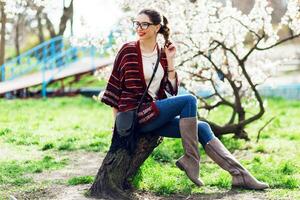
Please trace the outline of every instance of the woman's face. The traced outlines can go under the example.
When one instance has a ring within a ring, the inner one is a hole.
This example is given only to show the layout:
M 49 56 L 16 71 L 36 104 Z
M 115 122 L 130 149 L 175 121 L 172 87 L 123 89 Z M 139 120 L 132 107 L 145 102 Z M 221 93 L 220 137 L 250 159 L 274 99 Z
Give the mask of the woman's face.
M 134 21 L 134 26 L 136 30 L 138 36 L 140 40 L 143 40 L 148 39 L 154 37 L 156 37 L 158 30 L 159 32 L 160 24 L 156 25 L 154 25 L 146 14 L 139 14 Z

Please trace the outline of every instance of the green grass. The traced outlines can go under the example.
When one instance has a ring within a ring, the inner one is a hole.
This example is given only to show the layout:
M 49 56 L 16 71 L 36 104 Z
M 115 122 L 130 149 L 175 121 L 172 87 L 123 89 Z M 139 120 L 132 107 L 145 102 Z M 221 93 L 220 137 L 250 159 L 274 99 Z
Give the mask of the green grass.
M 261 119 L 254 123 L 246 129 L 249 134 L 251 141 L 249 142 L 233 139 L 231 135 L 222 136 L 222 141 L 229 150 L 236 155 L 246 168 L 258 179 L 269 183 L 272 189 L 280 191 L 285 190 L 286 196 L 291 195 L 297 196 L 300 195 L 297 191 L 300 187 L 300 157 L 299 153 L 300 147 L 300 108 L 300 102 L 294 101 L 288 101 L 281 99 L 269 99 L 266 109 L 266 113 Z M 182 149 L 180 140 L 170 139 L 165 138 L 163 143 L 157 147 L 151 156 L 150 161 L 148 159 L 134 180 L 136 187 L 162 194 L 182 193 L 203 193 L 203 190 L 194 188 L 192 185 L 188 186 L 184 182 L 180 182 L 184 180 L 190 183 L 185 176 L 175 176 L 180 173 L 173 164 L 182 153 Z M 226 189 L 230 188 L 231 178 L 229 174 L 210 161 L 205 154 L 202 147 L 200 150 L 202 159 L 201 163 L 201 176 L 207 187 L 222 189 Z M 224 117 L 228 112 L 228 109 L 220 108 L 216 111 L 211 113 L 209 119 L 221 123 L 225 122 Z M 262 131 L 259 143 L 255 143 L 258 131 L 273 115 L 276 118 Z M 166 183 L 162 181 L 157 182 L 157 180 L 163 180 L 164 176 L 173 178 L 167 179 L 174 184 Z M 277 195 L 270 192 L 270 197 Z M 168 174 L 174 171 L 172 175 Z
M 24 177 L 25 174 L 30 173 L 40 173 L 44 171 L 45 170 L 49 170 L 58 169 L 63 167 L 67 164 L 67 160 L 56 161 L 53 157 L 49 156 L 45 156 L 43 159 L 39 160 L 32 160 L 22 161 L 22 162 L 14 160 L 10 161 L 1 161 L 0 164 L 0 185 L 13 185 L 20 186 L 28 183 L 32 183 L 33 182 L 32 178 Z
M 0 150 L 6 146 L 16 149 L 17 153 L 22 154 L 17 149 L 25 149 L 30 152 L 38 152 L 43 159 L 34 158 L 20 161 L 13 157 L 9 160 L 1 160 L 0 154 L 0 196 L 5 193 L 5 189 L 7 185 L 17 190 L 30 184 L 33 188 L 40 187 L 33 180 L 24 175 L 31 173 L 36 173 L 65 166 L 65 163 L 51 159 L 46 162 L 42 157 L 69 154 L 73 151 L 107 152 L 110 144 L 113 121 L 111 108 L 91 99 L 78 96 L 78 97 L 65 98 L 14 100 L 0 100 Z M 257 179 L 270 183 L 271 189 L 264 193 L 270 198 L 297 199 L 300 195 L 299 191 L 300 183 L 300 102 L 280 99 L 268 99 L 265 115 L 246 129 L 249 134 L 250 142 L 233 139 L 231 134 L 224 136 L 221 140 L 225 145 Z M 183 151 L 180 139 L 171 139 L 165 138 L 162 144 L 158 146 L 146 161 L 132 181 L 138 189 L 152 192 L 162 195 L 167 195 L 178 193 L 191 194 L 195 193 L 204 194 L 230 189 L 231 179 L 229 174 L 214 163 L 207 157 L 202 147 L 200 147 L 201 159 L 201 177 L 207 186 L 196 188 L 186 175 L 175 166 L 175 161 L 182 155 Z M 220 108 L 209 116 L 210 120 L 220 123 L 226 122 L 224 116 L 228 115 L 228 109 Z M 87 176 L 70 178 L 65 184 L 72 185 L 91 183 L 94 177 Z M 258 131 L 271 117 L 276 117 L 262 132 L 258 143 L 255 143 Z M 256 109 L 247 111 L 253 113 Z M 53 164 L 44 164 L 48 162 Z
M 80 176 L 78 177 L 74 177 L 69 179 L 68 181 L 68 185 L 74 185 L 87 184 L 92 183 L 94 181 L 94 177 L 90 176 Z
M 85 75 L 78 81 L 73 83 L 74 79 L 75 79 L 74 77 L 70 77 L 66 78 L 63 80 L 63 84 L 65 88 L 66 89 L 70 88 L 74 89 L 87 88 L 103 88 L 106 86 L 107 82 L 104 80 L 98 80 L 98 78 L 96 76 L 88 74 L 89 75 Z M 58 81 L 47 85 L 47 89 L 60 89 L 62 85 L 62 81 Z M 39 86 L 35 86 L 30 88 L 32 90 L 41 90 L 42 88 L 42 86 L 40 84 Z
M 0 100 L 1 109 L 0 122 L 0 141 L 14 145 L 21 145 L 34 146 L 42 150 L 47 150 L 51 149 L 58 150 L 66 150 L 70 151 L 74 150 L 83 149 L 90 151 L 106 151 L 110 143 L 110 128 L 112 123 L 112 119 L 110 115 L 110 109 L 102 104 L 96 102 L 92 99 L 82 97 L 76 98 L 63 98 L 40 100 L 16 100 L 10 101 Z

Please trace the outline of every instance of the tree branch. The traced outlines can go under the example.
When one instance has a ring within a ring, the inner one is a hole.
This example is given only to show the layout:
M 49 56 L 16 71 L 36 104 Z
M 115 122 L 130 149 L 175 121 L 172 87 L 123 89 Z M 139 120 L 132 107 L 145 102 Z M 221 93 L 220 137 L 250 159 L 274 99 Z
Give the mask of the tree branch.
M 257 144 L 260 138 L 260 134 L 263 129 L 269 124 L 271 123 L 271 120 L 272 122 L 275 118 L 276 117 L 272 117 L 264 126 L 259 129 L 256 141 Z
M 262 37 L 258 39 L 256 43 L 248 52 L 241 60 L 242 62 L 246 62 L 247 59 L 254 50 L 258 48 L 257 47 L 259 43 L 263 38 L 264 37 Z
M 223 43 L 217 40 L 214 40 L 214 41 L 222 46 L 222 48 L 230 52 L 236 59 L 236 60 L 240 61 L 241 60 L 237 54 L 231 49 L 229 48 Z
M 253 91 L 257 100 L 259 103 L 259 108 L 260 108 L 259 112 L 255 115 L 249 118 L 248 119 L 241 122 L 241 125 L 245 126 L 250 123 L 258 119 L 263 115 L 265 111 L 261 97 L 259 93 L 256 88 L 256 87 L 253 83 L 250 77 L 245 68 L 244 63 L 241 63 L 240 66 L 242 68 L 243 74 L 251 87 L 251 88 Z
M 298 35 L 293 35 L 284 39 L 283 39 L 280 41 L 268 47 L 262 48 L 256 47 L 257 50 L 265 50 L 270 49 L 274 47 L 287 41 L 291 40 L 300 36 L 300 34 L 296 34 Z
M 223 19 L 230 18 L 238 22 L 250 32 L 252 33 L 259 39 L 263 38 L 263 36 L 261 36 L 256 32 L 254 31 L 246 25 L 241 21 L 240 20 L 235 18 L 231 16 L 227 16 L 229 17 L 226 17 Z

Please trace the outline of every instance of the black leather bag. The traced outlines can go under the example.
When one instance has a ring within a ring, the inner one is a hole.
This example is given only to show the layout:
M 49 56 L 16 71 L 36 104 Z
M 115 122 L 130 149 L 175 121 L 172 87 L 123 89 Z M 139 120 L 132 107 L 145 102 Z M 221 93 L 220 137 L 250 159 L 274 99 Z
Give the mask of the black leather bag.
M 139 109 L 146 95 L 150 85 L 152 81 L 157 70 L 160 59 L 160 51 L 158 48 L 157 53 L 158 54 L 156 63 L 152 76 L 148 85 L 142 96 L 137 108 L 133 110 L 122 112 L 118 112 L 116 116 L 115 124 L 116 128 L 115 126 L 117 132 L 120 137 L 127 137 L 134 134 L 135 133 L 138 126 L 137 115 Z
M 137 124 L 136 123 L 137 119 L 136 121 L 137 110 L 135 109 L 133 110 L 132 110 L 124 112 L 118 112 L 116 116 L 116 123 L 117 133 L 122 137 L 128 136 L 134 131 Z

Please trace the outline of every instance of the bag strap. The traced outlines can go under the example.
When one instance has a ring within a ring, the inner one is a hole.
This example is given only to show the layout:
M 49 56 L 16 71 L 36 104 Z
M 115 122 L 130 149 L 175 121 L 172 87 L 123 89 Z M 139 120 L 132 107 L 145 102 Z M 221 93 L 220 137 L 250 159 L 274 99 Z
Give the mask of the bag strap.
M 154 70 L 152 74 L 152 76 L 148 85 L 146 89 L 143 94 L 143 96 L 142 96 L 137 108 L 136 113 L 138 113 L 139 108 L 140 110 L 140 106 L 141 106 L 144 99 L 151 84 L 157 70 L 159 63 L 161 54 L 160 56 L 160 50 L 158 47 L 157 52 L 157 59 Z

